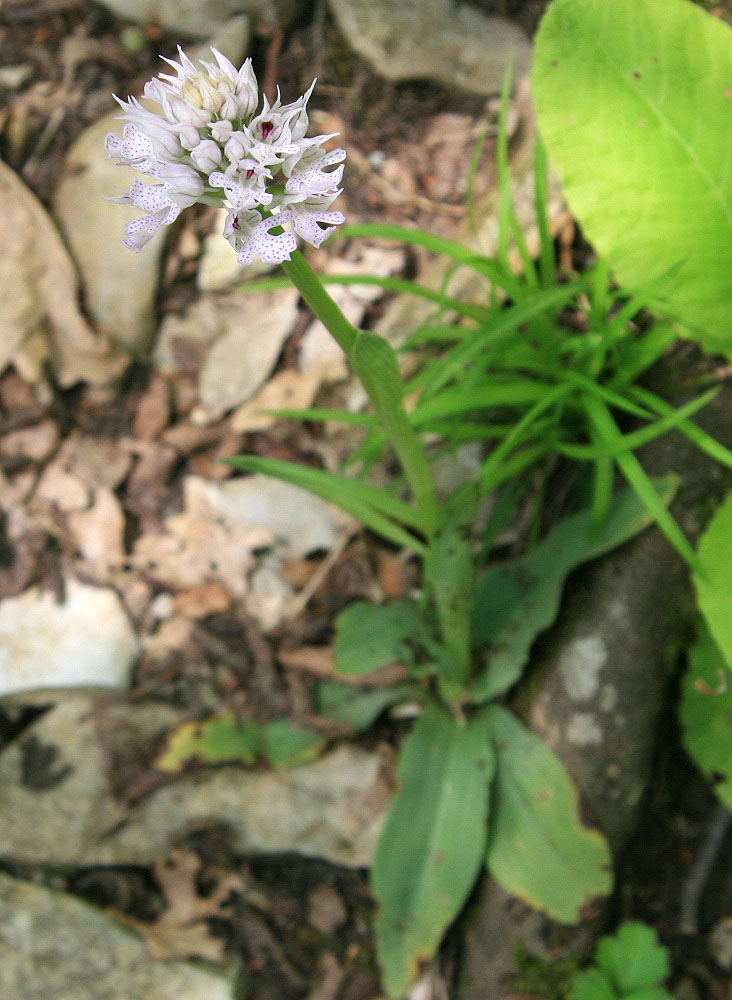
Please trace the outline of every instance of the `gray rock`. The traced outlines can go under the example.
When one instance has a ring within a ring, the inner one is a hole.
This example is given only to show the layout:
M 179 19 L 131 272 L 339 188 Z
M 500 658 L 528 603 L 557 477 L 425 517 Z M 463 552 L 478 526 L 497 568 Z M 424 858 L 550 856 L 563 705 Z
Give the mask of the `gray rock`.
M 18 858 L 32 863 L 71 864 L 83 856 L 87 848 L 125 815 L 125 810 L 113 799 L 107 783 L 103 759 L 99 744 L 93 701 L 85 697 L 75 697 L 60 703 L 44 715 L 0 755 L 0 814 L 4 818 L 0 827 L 0 856 Z
M 162 227 L 141 253 L 135 253 L 122 245 L 126 223 L 140 214 L 136 209 L 129 209 L 104 200 L 128 190 L 132 181 L 140 178 L 139 172 L 116 164 L 104 151 L 104 140 L 108 132 L 121 133 L 123 125 L 116 110 L 85 130 L 69 149 L 66 157 L 64 174 L 54 194 L 54 212 L 81 274 L 84 300 L 88 312 L 100 330 L 133 353 L 140 354 L 149 348 L 156 326 L 155 305 L 162 250 L 170 227 Z
M 234 1000 L 238 993 L 236 969 L 232 967 L 228 974 L 214 971 L 202 965 L 182 961 L 156 962 L 149 957 L 144 942 L 105 913 L 72 896 L 14 879 L 0 872 L 0 996 L 19 1000 L 145 1000 Z
M 322 858 L 343 866 L 362 867 L 371 863 L 390 796 L 389 787 L 381 775 L 381 759 L 375 754 L 344 745 L 314 762 L 285 772 L 247 770 L 239 767 L 225 767 L 199 776 L 185 777 L 148 795 L 124 825 L 86 851 L 84 861 L 95 864 L 147 864 L 184 833 L 216 822 L 225 824 L 230 829 L 232 850 L 242 854 L 289 852 Z
M 111 748 L 117 747 L 116 727 L 123 725 L 126 743 L 148 741 L 171 727 L 171 710 L 159 705 L 102 704 L 79 697 L 60 703 L 30 727 L 0 755 L 0 857 L 20 863 L 55 865 L 80 864 L 148 864 L 193 828 L 221 822 L 230 829 L 233 849 L 243 854 L 282 851 L 320 857 L 345 866 L 366 866 L 372 858 L 390 795 L 379 755 L 347 746 L 340 747 L 316 761 L 283 773 L 230 766 L 180 778 L 154 791 L 130 811 L 111 795 L 105 764 Z
M 210 46 L 214 47 L 224 54 L 237 66 L 243 62 L 249 48 L 251 25 L 249 17 L 243 12 L 230 18 L 219 26 L 201 47 L 204 53 L 203 58 L 210 62 Z
M 505 19 L 487 17 L 476 9 L 447 0 L 338 0 L 330 0 L 330 6 L 341 30 L 354 50 L 370 62 L 377 72 L 392 81 L 421 78 L 487 96 L 499 90 L 509 58 L 513 55 L 514 79 L 528 73 L 531 56 L 531 45 L 522 30 Z
M 167 31 L 182 37 L 207 38 L 223 23 L 234 15 L 247 14 L 258 32 L 270 33 L 281 20 L 286 20 L 290 9 L 295 6 L 293 0 L 102 0 L 103 4 L 119 16 L 139 23 L 158 25 Z

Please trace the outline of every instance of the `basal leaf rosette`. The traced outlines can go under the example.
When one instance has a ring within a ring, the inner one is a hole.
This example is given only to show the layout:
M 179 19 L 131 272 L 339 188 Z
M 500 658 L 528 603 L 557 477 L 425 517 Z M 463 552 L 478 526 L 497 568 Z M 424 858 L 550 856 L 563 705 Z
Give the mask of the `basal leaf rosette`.
M 271 105 L 265 95 L 260 112 L 258 87 L 250 58 L 237 70 L 228 58 L 212 47 L 215 63 L 202 62 L 199 70 L 179 47 L 179 61 L 165 59 L 176 74 L 161 74 L 146 84 L 143 97 L 159 105 L 160 112 L 150 111 L 132 96 L 126 102 L 115 96 L 124 113 L 120 117 L 127 122 L 121 138 L 110 132 L 104 144 L 109 157 L 117 157 L 119 165 L 131 166 L 154 179 L 157 183 L 134 182 L 127 193 L 109 200 L 137 207 L 146 213 L 128 224 L 123 244 L 138 252 L 163 225 L 170 225 L 184 209 L 196 203 L 227 207 L 224 235 L 238 254 L 238 262 L 249 265 L 255 252 L 265 263 L 276 264 L 291 259 L 298 236 L 317 248 L 345 218 L 330 207 L 339 195 L 346 151 L 322 148 L 335 134 L 306 137 L 308 118 L 306 107 L 315 83 L 297 101 L 282 105 L 279 95 Z

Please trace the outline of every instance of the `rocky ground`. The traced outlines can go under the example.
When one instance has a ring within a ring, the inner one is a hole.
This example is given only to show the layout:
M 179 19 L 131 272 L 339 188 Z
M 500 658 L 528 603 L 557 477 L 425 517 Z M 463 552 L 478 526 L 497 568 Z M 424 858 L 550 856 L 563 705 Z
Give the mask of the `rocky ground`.
M 542 0 L 474 3 L 456 14 L 447 0 L 390 2 L 265 0 L 143 4 L 134 0 L 6 0 L 0 14 L 0 526 L 0 995 L 23 1000 L 129 998 L 204 1000 L 375 1000 L 379 992 L 370 937 L 366 873 L 393 785 L 392 756 L 403 725 L 390 719 L 356 743 L 313 714 L 312 683 L 331 671 L 332 618 L 352 599 L 403 596 L 416 584 L 416 566 L 327 504 L 271 479 L 235 476 L 219 459 L 245 451 L 337 469 L 354 437 L 323 425 L 279 422 L 261 409 L 312 404 L 360 406 L 363 399 L 325 333 L 290 290 L 243 293 L 236 285 L 263 272 L 241 273 L 214 209 L 193 209 L 137 256 L 120 245 L 127 211 L 102 199 L 127 187 L 127 171 L 104 159 L 103 136 L 120 128 L 111 94 L 137 94 L 181 41 L 192 55 L 211 41 L 238 63 L 251 53 L 262 85 L 293 100 L 318 76 L 311 117 L 318 132 L 339 132 L 349 155 L 342 209 L 350 220 L 414 224 L 449 237 L 465 233 L 469 163 L 479 135 L 494 130 L 497 90 L 511 50 L 518 77 L 525 76 Z M 678 921 L 697 857 L 717 823 L 712 796 L 680 751 L 662 633 L 648 647 L 654 667 L 648 734 L 662 721 L 661 751 L 649 734 L 633 762 L 650 794 L 638 796 L 625 821 L 620 888 L 605 919 L 632 915 L 654 923 L 674 950 L 678 1000 L 718 1000 L 732 959 L 723 895 L 730 876 L 703 872 L 692 935 Z M 317 727 L 329 744 L 324 755 L 287 773 L 258 768 L 190 766 L 181 776 L 155 766 L 171 735 L 189 722 L 223 711 L 264 722 L 282 716 Z M 487 887 L 464 946 L 456 932 L 414 993 L 414 1000 L 508 996 L 479 962 L 494 952 L 493 968 L 514 959 L 502 901 Z M 392 243 L 334 240 L 311 257 L 317 270 L 415 277 L 438 288 L 441 276 L 422 254 Z M 334 292 L 348 316 L 396 339 L 419 321 L 419 306 L 360 285 Z M 521 83 L 511 119 L 520 215 L 532 239 L 527 155 L 533 132 Z M 488 138 L 476 177 L 479 247 L 488 253 L 495 238 L 493 149 Z M 580 244 L 558 195 L 551 214 L 565 256 Z M 479 976 L 479 993 L 458 985 L 461 960 Z M 552 938 L 545 926 L 525 938 L 544 949 Z M 454 463 L 441 470 L 447 484 L 461 473 Z M 671 561 L 661 571 L 683 575 Z

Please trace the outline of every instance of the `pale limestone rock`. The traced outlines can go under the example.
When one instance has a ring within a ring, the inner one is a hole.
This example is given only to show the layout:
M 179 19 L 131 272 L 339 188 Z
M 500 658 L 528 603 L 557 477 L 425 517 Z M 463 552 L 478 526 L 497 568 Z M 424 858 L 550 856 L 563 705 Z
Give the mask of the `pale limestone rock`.
M 208 420 L 216 419 L 228 410 L 245 403 L 268 378 L 284 344 L 294 327 L 297 317 L 298 292 L 293 288 L 278 291 L 232 296 L 219 303 L 222 333 L 208 352 L 200 373 L 198 384 L 199 398 Z
M 69 577 L 64 583 L 65 600 L 59 604 L 54 593 L 34 588 L 0 602 L 0 696 L 29 691 L 53 690 L 86 687 L 125 688 L 129 682 L 131 668 L 139 652 L 139 641 L 114 590 L 89 586 Z
M 123 818 L 126 812 L 112 796 L 107 782 L 92 699 L 77 695 L 62 701 L 38 720 L 0 755 L 0 813 L 3 819 L 0 829 L 0 856 L 19 858 L 27 863 L 74 864 L 98 838 Z M 32 775 L 30 781 L 24 766 L 24 751 L 31 741 L 40 748 L 55 748 L 53 757 L 41 778 Z
M 573 701 L 588 701 L 596 695 L 600 686 L 600 674 L 607 661 L 608 655 L 607 649 L 602 639 L 596 635 L 590 635 L 575 640 L 563 650 L 560 656 L 558 667 L 568 695 Z
M 0 755 L 0 857 L 31 864 L 148 864 L 193 828 L 221 822 L 231 830 L 232 848 L 239 853 L 295 852 L 355 867 L 370 865 L 391 794 L 391 787 L 383 774 L 383 763 L 377 754 L 344 744 L 314 762 L 281 772 L 229 766 L 182 777 L 153 791 L 130 810 L 112 796 L 105 773 L 110 737 L 116 720 L 146 740 L 179 722 L 174 709 L 159 705 L 97 704 L 91 699 L 78 696 L 62 702 L 38 720 Z M 28 775 L 27 748 L 30 740 L 43 751 L 55 746 L 56 754 L 40 776 Z
M 319 549 L 330 550 L 338 538 L 335 510 L 318 497 L 297 487 L 264 475 L 253 475 L 217 483 L 191 476 L 186 486 L 187 507 L 194 513 L 199 510 L 219 518 L 224 525 L 237 529 L 265 528 L 279 543 L 278 550 L 284 559 L 297 559 Z
M 162 227 L 140 254 L 121 245 L 126 224 L 140 214 L 138 210 L 110 203 L 106 198 L 119 195 L 128 190 L 133 181 L 141 179 L 140 173 L 129 167 L 117 166 L 115 160 L 106 158 L 104 140 L 108 132 L 121 133 L 124 122 L 119 120 L 120 109 L 116 109 L 86 129 L 72 145 L 67 153 L 64 174 L 54 194 L 54 212 L 80 271 L 87 311 L 100 329 L 132 353 L 144 353 L 150 346 L 155 330 L 155 304 L 162 251 L 171 227 Z

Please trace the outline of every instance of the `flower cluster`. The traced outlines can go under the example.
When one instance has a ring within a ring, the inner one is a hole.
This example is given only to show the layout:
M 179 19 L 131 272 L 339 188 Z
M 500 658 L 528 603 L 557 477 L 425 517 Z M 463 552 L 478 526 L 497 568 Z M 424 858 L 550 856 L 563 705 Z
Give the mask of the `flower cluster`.
M 116 98 L 127 121 L 122 138 L 109 133 L 104 144 L 108 155 L 158 180 L 153 185 L 135 181 L 126 194 L 109 200 L 125 204 L 130 203 L 147 213 L 128 224 L 123 244 L 138 252 L 161 226 L 171 224 L 183 209 L 197 202 L 228 207 L 224 235 L 238 253 L 238 262 L 249 265 L 255 252 L 266 264 L 289 260 L 296 247 L 295 233 L 317 248 L 344 219 L 340 212 L 329 210 L 339 193 L 345 150 L 327 151 L 321 147 L 332 134 L 306 138 L 308 123 L 306 105 L 315 84 L 297 101 L 283 106 L 279 98 L 271 105 L 265 96 L 258 115 L 258 86 L 249 58 L 239 70 L 223 55 L 212 47 L 215 64 L 203 62 L 200 71 L 179 47 L 179 62 L 166 59 L 177 75 L 162 74 L 145 85 L 144 96 L 160 104 L 161 113 L 150 112 L 133 97 L 126 101 Z

